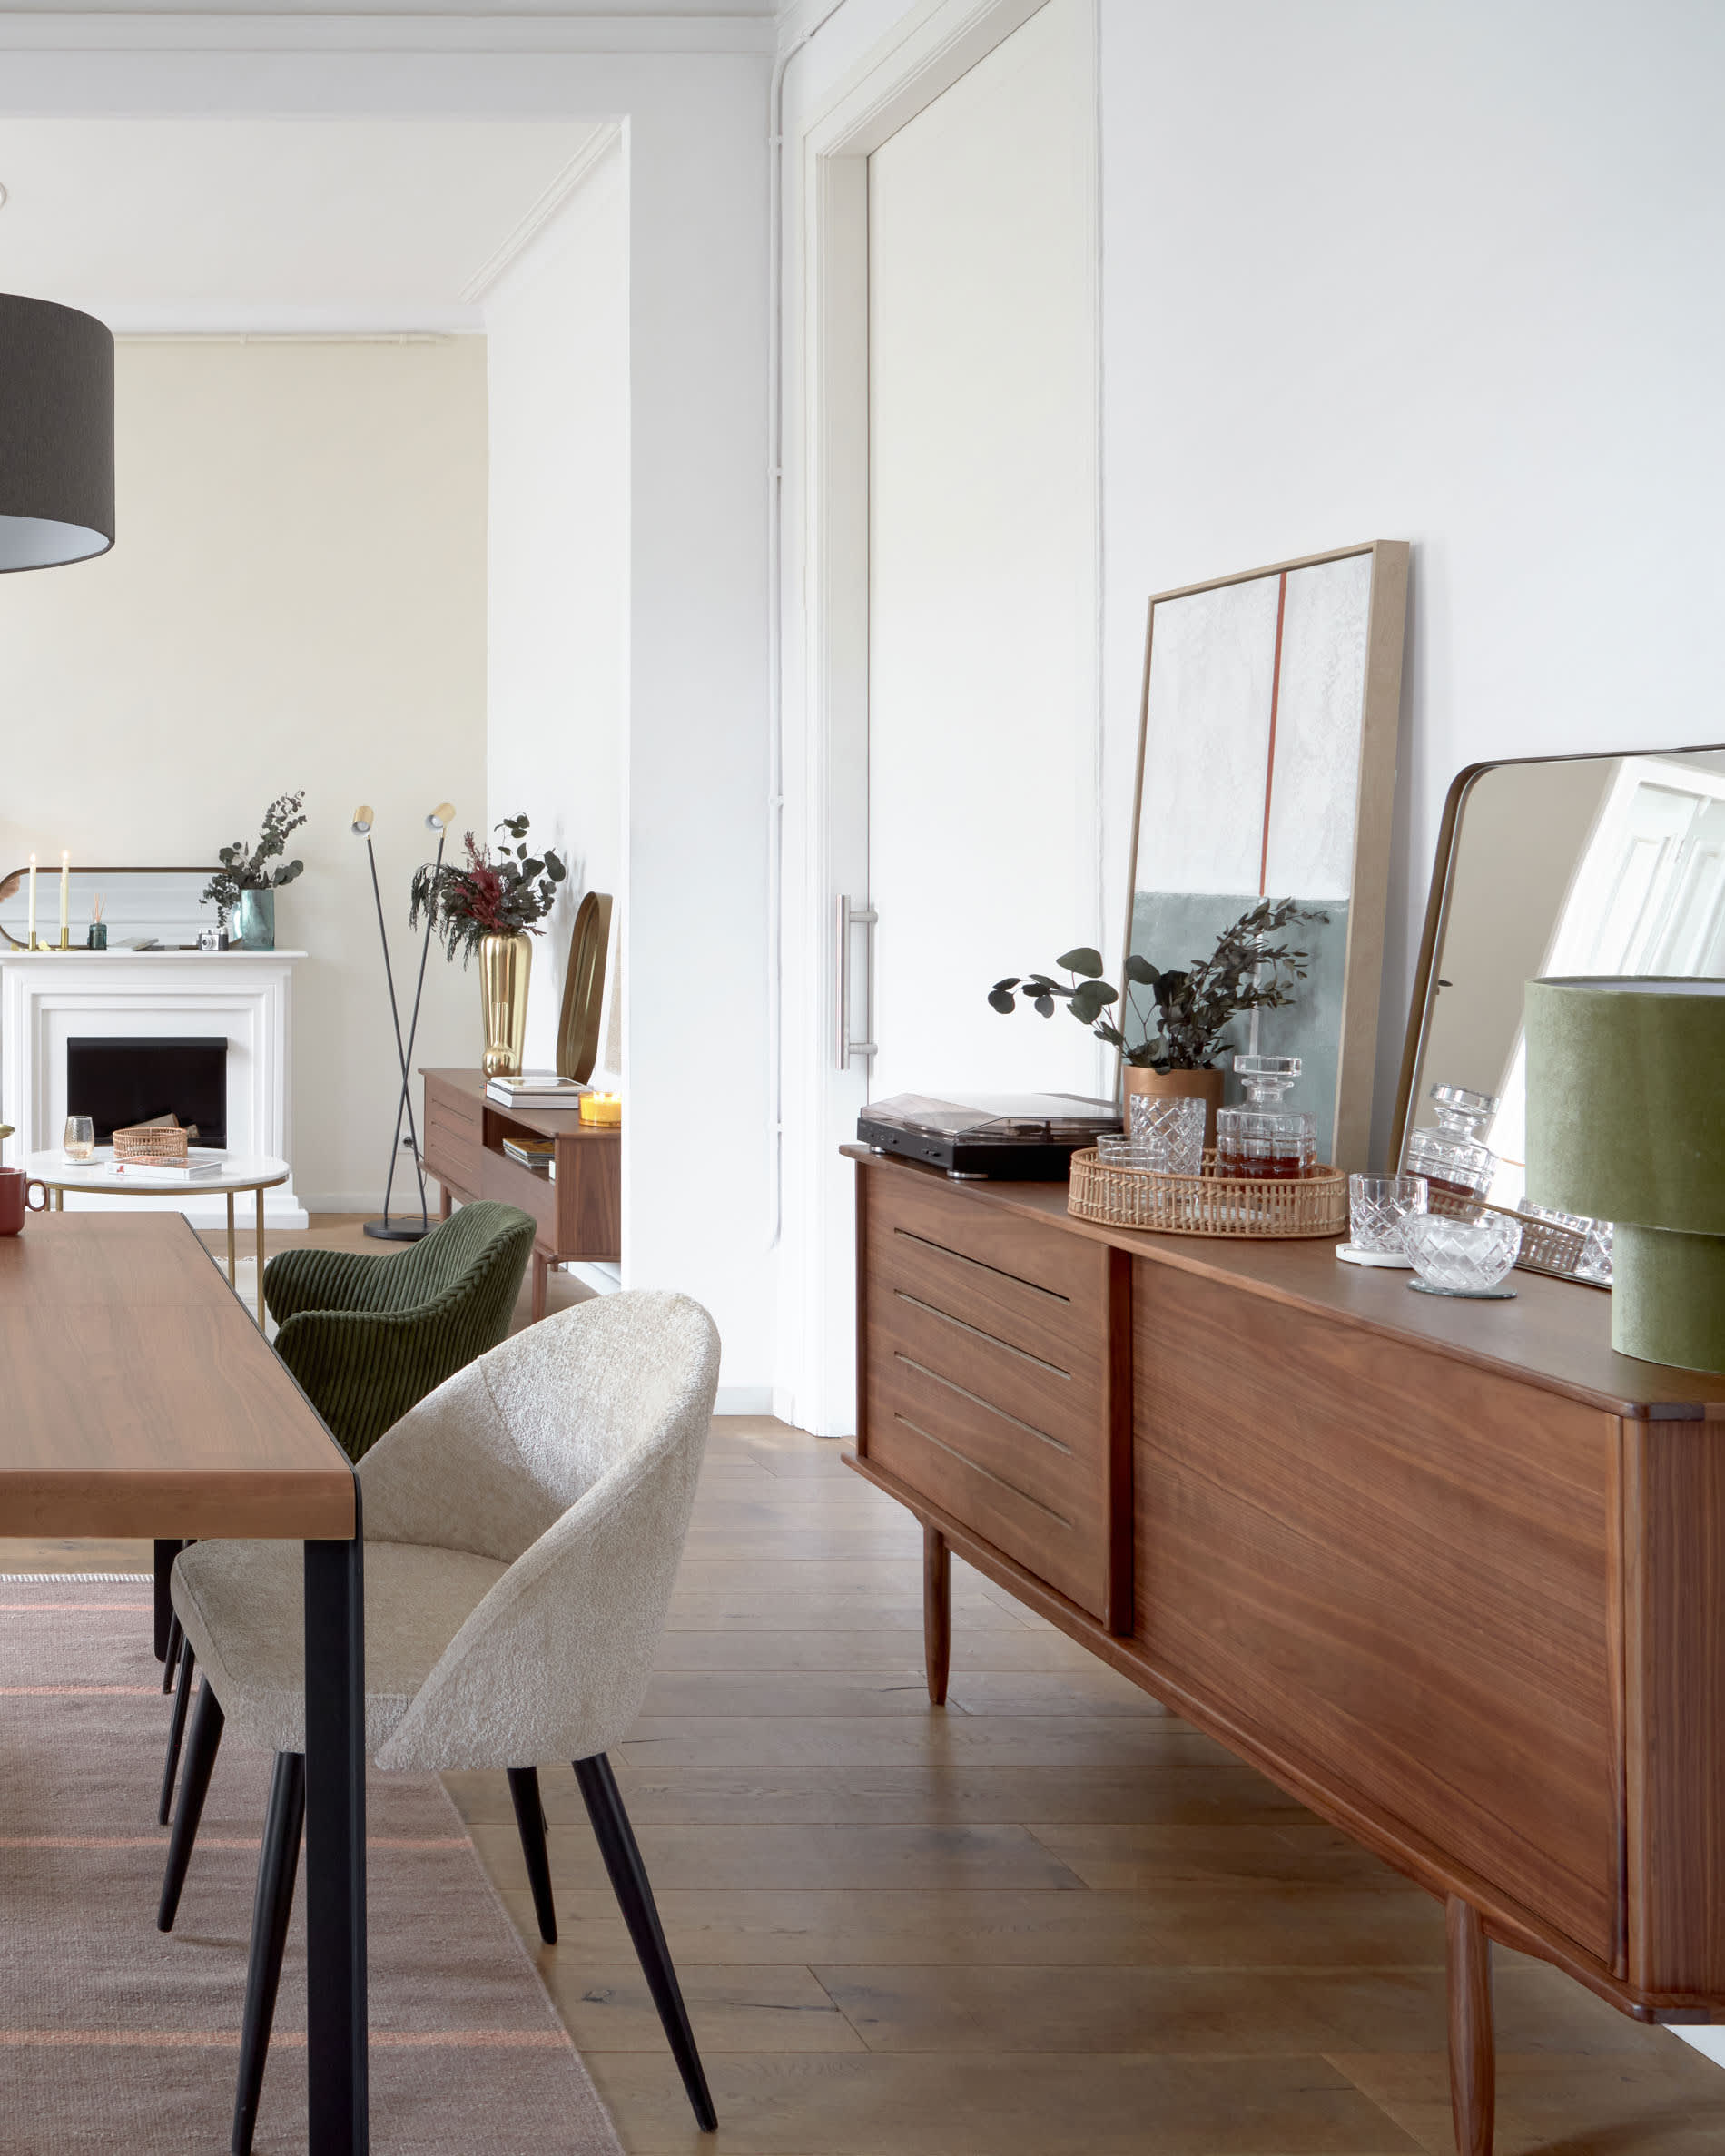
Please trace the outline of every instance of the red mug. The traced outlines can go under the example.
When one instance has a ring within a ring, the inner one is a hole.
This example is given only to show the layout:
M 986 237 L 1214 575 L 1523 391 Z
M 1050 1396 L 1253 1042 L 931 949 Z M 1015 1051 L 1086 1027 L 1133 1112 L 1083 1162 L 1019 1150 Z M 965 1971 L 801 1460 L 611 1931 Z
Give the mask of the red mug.
M 25 1178 L 22 1169 L 0 1166 L 0 1236 L 16 1235 L 24 1226 L 26 1210 L 41 1211 L 48 1209 L 49 1193 L 46 1185 Z M 41 1204 L 31 1202 L 31 1190 L 41 1191 Z

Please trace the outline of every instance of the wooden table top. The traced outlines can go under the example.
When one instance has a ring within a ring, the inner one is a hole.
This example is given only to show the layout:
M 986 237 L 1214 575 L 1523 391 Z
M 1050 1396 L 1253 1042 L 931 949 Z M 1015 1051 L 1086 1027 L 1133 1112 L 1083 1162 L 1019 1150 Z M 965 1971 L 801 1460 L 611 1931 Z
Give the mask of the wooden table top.
M 866 1167 L 932 1178 L 946 1191 L 1282 1303 L 1340 1318 L 1358 1327 L 1486 1368 L 1501 1370 L 1617 1414 L 1636 1418 L 1725 1421 L 1725 1373 L 1696 1373 L 1621 1356 L 1611 1348 L 1611 1296 L 1598 1289 L 1517 1269 L 1507 1277 L 1514 1301 L 1481 1302 L 1410 1293 L 1408 1274 L 1346 1265 L 1335 1256 L 1336 1238 L 1263 1239 L 1170 1235 L 1116 1228 L 1075 1218 L 1068 1211 L 1068 1184 L 953 1181 L 939 1169 L 847 1144 L 842 1151 Z
M 182 1215 L 163 1213 L 31 1214 L 21 1235 L 0 1238 L 0 1535 L 85 1535 L 182 1539 L 221 1536 L 346 1540 L 355 1530 L 352 1468 Z

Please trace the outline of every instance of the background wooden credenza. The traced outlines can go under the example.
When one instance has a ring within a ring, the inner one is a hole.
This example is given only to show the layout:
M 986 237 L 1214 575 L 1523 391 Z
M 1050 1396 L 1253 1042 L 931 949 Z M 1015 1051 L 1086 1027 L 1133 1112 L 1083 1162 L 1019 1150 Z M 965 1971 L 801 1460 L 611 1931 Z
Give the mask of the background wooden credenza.
M 1580 1285 L 1517 1272 L 1514 1302 L 1478 1303 L 1412 1295 L 1406 1275 L 1341 1265 L 1330 1243 L 1158 1237 L 1072 1220 L 1062 1186 L 955 1183 L 934 1171 L 846 1147 L 858 1161 L 859 1421 L 853 1466 L 923 1521 L 930 1695 L 945 1698 L 951 1550 L 1448 1905 L 1451 2084 L 1462 2156 L 1485 2156 L 1493 2141 L 1489 1938 L 1548 1960 L 1639 2019 L 1725 2020 L 1725 1380 L 1632 1362 L 1610 1350 L 1610 1297 Z
M 619 1131 L 581 1125 L 577 1109 L 504 1108 L 487 1097 L 484 1075 L 465 1069 L 424 1068 L 423 1154 L 425 1168 L 441 1186 L 440 1215 L 448 1218 L 453 1202 L 486 1198 L 508 1202 L 533 1216 L 537 1225 L 533 1258 L 532 1312 L 536 1320 L 545 1315 L 548 1266 L 553 1263 L 620 1261 L 621 1137 Z M 553 1140 L 557 1180 L 525 1167 L 503 1152 L 504 1138 L 523 1136 Z

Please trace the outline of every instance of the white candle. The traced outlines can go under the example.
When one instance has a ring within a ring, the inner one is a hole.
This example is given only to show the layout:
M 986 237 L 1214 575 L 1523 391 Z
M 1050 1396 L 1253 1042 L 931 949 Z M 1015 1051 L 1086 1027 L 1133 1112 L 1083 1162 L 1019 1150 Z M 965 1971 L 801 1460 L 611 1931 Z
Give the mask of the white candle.
M 34 950 L 36 947 L 37 898 L 37 856 L 33 852 L 29 856 L 29 912 L 27 949 Z
M 60 896 L 60 950 L 69 949 L 69 852 L 63 850 Z

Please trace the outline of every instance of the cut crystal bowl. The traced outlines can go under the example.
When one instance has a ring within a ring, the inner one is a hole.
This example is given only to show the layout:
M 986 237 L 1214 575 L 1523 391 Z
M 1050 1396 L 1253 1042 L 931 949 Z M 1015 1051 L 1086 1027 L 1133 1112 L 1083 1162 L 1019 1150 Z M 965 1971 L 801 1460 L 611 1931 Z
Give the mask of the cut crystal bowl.
M 1471 1219 L 1430 1213 L 1409 1214 L 1402 1223 L 1402 1246 L 1417 1275 L 1428 1286 L 1453 1294 L 1478 1294 L 1496 1287 L 1516 1261 L 1522 1240 L 1521 1223 L 1504 1213 L 1483 1212 Z

